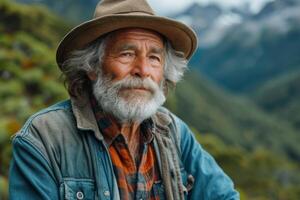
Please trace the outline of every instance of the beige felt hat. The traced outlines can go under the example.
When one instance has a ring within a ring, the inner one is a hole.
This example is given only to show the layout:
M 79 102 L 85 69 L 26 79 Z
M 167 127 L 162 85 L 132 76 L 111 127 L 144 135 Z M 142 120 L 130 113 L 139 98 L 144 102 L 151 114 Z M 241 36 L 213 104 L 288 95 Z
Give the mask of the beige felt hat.
M 101 0 L 95 8 L 94 18 L 79 25 L 74 28 L 63 38 L 58 47 L 56 57 L 59 68 L 67 58 L 70 52 L 76 49 L 80 49 L 101 36 L 105 34 L 119 29 L 132 27 L 149 29 L 158 32 L 169 40 L 174 49 L 183 52 L 185 57 L 188 59 L 192 56 L 197 46 L 197 37 L 194 31 L 186 25 L 180 22 L 165 17 L 157 16 L 149 5 L 145 0 Z

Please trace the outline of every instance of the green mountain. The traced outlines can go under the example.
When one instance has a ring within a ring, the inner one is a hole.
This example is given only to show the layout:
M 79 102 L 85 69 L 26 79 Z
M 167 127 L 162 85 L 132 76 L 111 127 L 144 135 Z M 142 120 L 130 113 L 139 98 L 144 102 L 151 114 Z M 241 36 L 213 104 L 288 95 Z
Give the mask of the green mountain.
M 261 85 L 277 76 L 294 71 L 299 70 L 300 64 L 299 50 L 300 48 L 300 18 L 299 14 L 300 6 L 300 2 L 292 0 L 275 0 L 266 5 L 265 9 L 256 15 L 230 28 L 221 41 L 215 45 L 210 47 L 199 49 L 192 61 L 193 67 L 198 69 L 205 75 L 216 82 L 217 84 L 234 92 L 241 93 L 245 93 L 253 91 Z
M 174 92 L 170 96 L 170 98 L 166 105 L 172 110 L 186 121 L 191 126 L 202 133 L 207 134 L 215 134 L 227 144 L 242 147 L 250 151 L 259 148 L 266 148 L 280 154 L 289 156 L 300 161 L 300 149 L 298 143 L 300 137 L 294 128 L 288 123 L 277 119 L 263 112 L 255 105 L 250 101 L 243 98 L 234 96 L 223 91 L 210 83 L 196 73 L 192 72 L 186 75 L 186 80 L 179 84 Z
M 287 72 L 287 73 L 299 69 L 300 58 L 297 51 L 300 49 L 300 28 L 298 26 L 283 35 L 276 35 L 273 30 L 265 30 L 255 42 L 251 41 L 252 33 L 243 30 L 243 28 L 238 28 L 234 30 L 223 39 L 221 43 L 211 48 L 204 50 L 199 50 L 199 54 L 201 58 L 197 65 L 202 72 L 222 86 L 232 91 L 246 93 L 254 90 L 258 87 L 274 77 Z
M 57 0 L 16 0 L 17 2 L 29 4 L 36 4 L 43 5 L 50 9 L 52 11 L 66 20 L 70 21 L 71 22 L 78 22 L 87 20 L 92 18 L 94 11 L 95 7 L 99 1 L 100 0 L 63 0 L 65 1 Z
M 270 113 L 274 115 L 278 118 L 285 121 L 289 122 L 296 130 L 300 131 L 300 114 L 299 116 L 300 108 L 300 70 L 295 72 L 286 74 L 272 80 L 268 82 L 252 95 L 254 100 L 261 108 Z

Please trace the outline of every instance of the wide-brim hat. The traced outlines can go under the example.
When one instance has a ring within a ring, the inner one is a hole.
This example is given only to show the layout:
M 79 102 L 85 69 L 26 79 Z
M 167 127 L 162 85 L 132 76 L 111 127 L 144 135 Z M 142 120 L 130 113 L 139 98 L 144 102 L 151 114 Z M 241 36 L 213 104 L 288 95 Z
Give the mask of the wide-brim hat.
M 105 34 L 119 29 L 128 28 L 143 28 L 155 31 L 159 33 L 170 41 L 171 44 L 174 49 L 183 53 L 185 58 L 189 59 L 197 48 L 197 37 L 194 31 L 189 27 L 183 23 L 169 18 L 155 15 L 153 10 L 145 0 L 101 0 L 96 7 L 93 19 L 85 22 L 77 26 L 67 33 L 60 43 L 57 50 L 56 58 L 58 66 L 61 68 L 64 62 L 72 51 L 84 48 L 93 41 Z

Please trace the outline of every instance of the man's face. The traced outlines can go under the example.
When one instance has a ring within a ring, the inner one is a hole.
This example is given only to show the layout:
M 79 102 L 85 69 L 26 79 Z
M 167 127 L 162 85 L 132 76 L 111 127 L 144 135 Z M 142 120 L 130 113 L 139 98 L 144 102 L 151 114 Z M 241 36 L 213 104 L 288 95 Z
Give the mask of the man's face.
M 164 56 L 164 46 L 162 38 L 157 34 L 153 32 L 143 29 L 126 29 L 115 32 L 108 40 L 106 47 L 102 65 L 104 73 L 112 77 L 112 81 L 119 81 L 129 76 L 143 79 L 147 78 L 151 79 L 159 85 L 162 80 L 163 76 Z M 139 93 L 144 96 L 148 91 L 143 88 L 126 88 L 122 91 L 124 94 L 130 92 Z
M 97 78 L 93 86 L 94 94 L 104 111 L 111 113 L 121 120 L 137 121 L 145 119 L 155 113 L 157 109 L 165 100 L 163 89 L 164 55 L 164 46 L 162 38 L 156 33 L 143 29 L 125 29 L 113 33 L 107 40 L 106 45 L 105 53 L 102 59 L 101 72 Z

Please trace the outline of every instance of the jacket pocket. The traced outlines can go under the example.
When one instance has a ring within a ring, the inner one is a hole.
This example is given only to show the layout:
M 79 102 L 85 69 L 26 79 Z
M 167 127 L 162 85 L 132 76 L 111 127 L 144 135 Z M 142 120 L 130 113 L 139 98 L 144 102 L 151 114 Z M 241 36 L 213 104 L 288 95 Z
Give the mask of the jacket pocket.
M 61 199 L 68 200 L 94 200 L 95 198 L 95 185 L 93 180 L 91 179 L 86 179 L 68 178 L 64 178 L 63 183 L 61 183 L 60 188 L 60 193 Z

